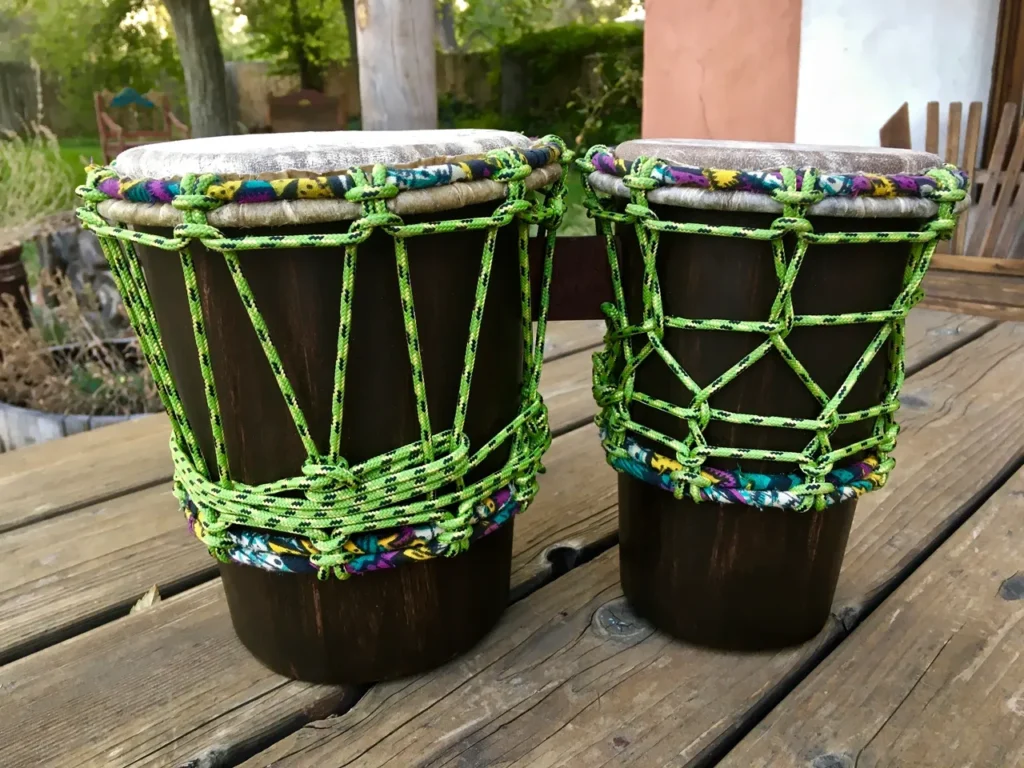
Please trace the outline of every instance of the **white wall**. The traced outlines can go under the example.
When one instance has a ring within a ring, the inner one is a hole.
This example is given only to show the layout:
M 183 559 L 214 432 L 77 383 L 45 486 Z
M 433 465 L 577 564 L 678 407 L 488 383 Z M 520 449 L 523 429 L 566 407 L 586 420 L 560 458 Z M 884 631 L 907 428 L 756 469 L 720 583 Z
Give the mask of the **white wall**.
M 946 115 L 949 101 L 964 101 L 963 117 L 966 121 L 968 102 L 989 100 L 999 0 L 803 0 L 802 27 L 796 122 L 797 142 L 878 146 L 878 129 L 904 101 L 909 102 L 914 149 L 924 149 L 926 102 L 936 100 L 941 103 L 940 152 L 945 152 Z

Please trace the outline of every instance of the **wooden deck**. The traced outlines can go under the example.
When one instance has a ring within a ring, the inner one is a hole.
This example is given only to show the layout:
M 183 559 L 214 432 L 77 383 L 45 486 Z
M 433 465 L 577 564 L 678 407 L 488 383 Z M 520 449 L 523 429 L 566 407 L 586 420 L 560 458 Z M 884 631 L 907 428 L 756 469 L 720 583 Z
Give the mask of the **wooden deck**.
M 430 674 L 364 689 L 292 683 L 260 667 L 234 638 L 214 561 L 189 533 L 170 493 L 167 420 L 151 417 L 0 456 L 0 767 L 165 766 L 513 766 L 798 766 L 813 768 L 880 766 L 1024 766 L 1024 474 L 1024 325 L 929 310 L 914 310 L 908 323 L 908 378 L 903 391 L 898 466 L 887 487 L 860 500 L 831 620 L 815 641 L 780 653 L 722 654 L 674 642 L 632 617 L 618 586 L 616 474 L 605 465 L 591 419 L 590 350 L 600 343 L 600 323 L 555 323 L 542 384 L 556 435 L 536 504 L 515 523 L 512 604 L 496 629 L 470 654 Z M 132 613 L 135 602 L 155 584 L 162 600 Z

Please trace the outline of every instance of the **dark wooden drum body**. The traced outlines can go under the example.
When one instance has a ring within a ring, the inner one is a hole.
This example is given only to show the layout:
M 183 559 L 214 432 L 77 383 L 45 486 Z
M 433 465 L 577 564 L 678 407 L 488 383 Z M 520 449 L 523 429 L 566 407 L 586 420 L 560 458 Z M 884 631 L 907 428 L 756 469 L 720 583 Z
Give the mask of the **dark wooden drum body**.
M 388 565 L 340 579 L 332 572 L 274 572 L 233 557 L 220 566 L 235 633 L 254 656 L 277 673 L 313 682 L 363 683 L 405 676 L 438 666 L 472 647 L 495 623 L 508 602 L 513 525 L 512 519 L 476 538 L 459 554 Z M 301 476 L 310 459 L 222 252 L 208 249 L 197 236 L 189 244 L 206 333 L 231 479 L 248 487 Z M 349 468 L 422 440 L 393 236 L 378 227 L 357 249 L 342 415 L 340 453 Z M 320 455 L 327 456 L 332 423 L 345 247 L 299 246 L 237 251 L 238 262 Z M 408 237 L 405 241 L 431 433 L 451 430 L 454 422 L 488 231 L 479 229 Z M 518 227 L 514 221 L 497 231 L 463 431 L 475 452 L 518 417 L 526 375 Z M 215 439 L 181 260 L 176 252 L 147 243 L 136 244 L 170 373 L 208 468 L 217 468 Z M 482 157 L 481 150 L 530 146 L 522 136 L 497 132 L 472 132 L 466 148 L 449 132 L 429 132 L 411 137 L 382 134 L 393 146 L 375 150 L 369 135 L 323 134 L 329 146 L 354 140 L 369 164 L 418 161 L 433 168 L 455 156 Z M 463 188 L 442 190 L 438 199 L 406 198 L 399 212 L 405 225 L 490 217 L 504 201 L 505 189 L 492 180 L 482 185 L 473 176 Z M 220 223 L 217 228 L 227 239 L 345 234 L 352 217 L 326 221 L 321 209 L 316 222 L 235 227 Z M 169 239 L 176 233 L 151 213 L 139 213 L 121 201 L 99 209 L 105 217 L 130 221 L 134 230 Z M 513 447 L 509 438 L 463 478 L 468 486 L 504 467 Z M 543 178 L 533 188 L 558 179 L 558 167 L 532 165 Z M 278 217 L 299 218 L 311 209 L 300 199 Z M 455 491 L 454 481 L 434 493 Z M 258 141 L 283 141 L 288 137 L 261 137 Z M 347 206 L 342 195 L 330 205 Z
M 220 565 L 235 631 L 249 650 L 276 672 L 303 680 L 360 682 L 398 677 L 438 665 L 467 650 L 490 629 L 507 604 L 512 532 L 511 522 L 459 555 L 349 578 L 319 581 L 314 574 L 274 573 L 230 562 Z M 306 456 L 288 411 L 222 256 L 193 242 L 192 249 L 209 334 L 211 361 L 218 387 L 232 477 L 251 485 L 299 475 Z M 341 453 L 353 465 L 417 440 L 419 432 L 391 237 L 378 232 L 359 248 Z M 240 253 L 240 261 L 318 446 L 325 451 L 328 442 L 344 249 L 311 248 Z M 408 249 L 432 428 L 439 432 L 452 424 L 485 233 L 475 231 L 409 239 Z M 499 235 L 477 357 L 478 382 L 470 400 L 466 430 L 473 445 L 481 445 L 512 420 L 518 410 L 523 358 L 516 232 L 508 228 Z M 213 441 L 181 268 L 175 253 L 139 246 L 173 375 L 208 462 L 213 464 Z M 244 231 L 245 235 L 345 232 L 348 222 Z M 494 471 L 508 458 L 507 444 L 476 471 L 478 475 Z M 487 204 L 448 213 L 448 218 L 491 215 L 495 205 Z M 425 217 L 406 217 L 410 224 Z
M 822 509 L 796 509 L 678 498 L 661 486 L 619 470 L 621 582 L 625 594 L 638 614 L 677 638 L 713 648 L 759 650 L 789 646 L 812 638 L 827 622 L 857 502 L 855 496 Z M 749 191 L 711 190 L 722 177 L 706 168 L 755 169 L 822 167 L 828 173 L 914 174 L 941 165 L 940 158 L 924 154 L 747 144 L 650 140 L 629 142 L 597 159 L 590 179 L 608 212 L 623 211 L 630 191 L 622 179 L 639 172 L 636 157 L 655 157 L 674 167 L 680 189 L 644 194 L 657 220 L 715 227 L 769 229 L 782 212 L 781 204 L 770 210 L 770 196 Z M 662 232 L 654 264 L 665 317 L 691 320 L 768 321 L 780 287 L 770 241 L 705 232 Z M 905 241 L 810 245 L 791 291 L 794 315 L 834 315 L 890 310 L 903 290 L 913 246 Z M 759 417 L 819 419 L 823 406 L 775 347 L 709 397 L 707 405 L 717 411 Z M 785 337 L 786 345 L 830 399 L 838 391 L 883 324 L 879 322 L 796 326 Z M 765 332 L 664 327 L 662 344 L 700 389 L 707 387 L 767 340 Z M 916 232 L 936 215 L 938 204 L 922 199 L 859 200 L 852 196 L 806 213 L 814 232 Z M 741 423 L 713 417 L 702 430 L 708 446 L 802 453 L 815 436 L 814 430 Z M 634 224 L 616 223 L 613 230 L 629 326 L 640 326 L 654 299 L 645 298 L 644 254 Z M 637 367 L 633 390 L 680 408 L 690 408 L 694 395 L 659 355 L 651 354 Z M 840 412 L 849 413 L 881 404 L 885 398 L 896 337 L 891 335 L 842 401 Z M 692 433 L 687 420 L 634 399 L 628 413 L 635 424 L 682 442 Z M 709 456 L 701 469 L 779 476 L 798 472 L 801 466 L 791 461 Z M 850 446 L 873 435 L 874 419 L 840 425 L 830 436 L 832 448 Z M 626 430 L 642 450 L 673 458 L 674 453 L 649 436 Z M 646 335 L 632 335 L 627 342 L 635 356 L 648 342 Z M 838 461 L 836 467 L 851 465 L 873 454 L 867 449 Z M 796 237 L 791 231 L 783 240 L 788 260 L 794 252 Z

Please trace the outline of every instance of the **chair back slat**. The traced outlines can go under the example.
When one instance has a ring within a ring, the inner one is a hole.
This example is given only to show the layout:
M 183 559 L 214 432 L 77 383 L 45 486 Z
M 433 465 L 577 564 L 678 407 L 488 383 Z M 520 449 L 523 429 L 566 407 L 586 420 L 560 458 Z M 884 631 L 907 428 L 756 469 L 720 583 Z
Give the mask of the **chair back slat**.
M 886 122 L 880 129 L 879 134 L 881 147 L 905 149 L 911 149 L 911 134 L 908 102 L 904 102 L 901 106 Z
M 973 179 L 975 175 L 978 151 L 980 141 L 983 110 L 983 104 L 979 102 L 972 102 L 969 106 L 966 133 L 964 138 L 963 153 L 960 165 L 968 174 Z M 956 230 L 952 241 L 951 252 L 955 254 L 963 254 L 968 229 L 967 218 L 971 213 L 969 208 Z
M 988 171 L 977 175 L 980 179 L 980 190 L 975 204 L 969 214 L 970 225 L 963 253 L 969 255 L 980 255 L 983 242 L 992 222 L 996 192 L 1006 177 L 1003 170 L 1016 121 L 1017 105 L 1006 103 L 1001 116 L 988 165 Z M 1017 186 L 1015 177 L 1011 186 Z
M 991 217 L 984 229 L 980 247 L 975 255 L 986 257 L 993 257 L 997 240 L 1007 222 L 1007 218 L 1015 192 L 1018 186 L 1017 181 L 1024 165 L 1024 122 L 1022 122 L 1018 131 L 1014 147 L 1005 171 L 1001 176 L 1001 181 Z M 993 163 L 993 170 L 1000 167 Z M 990 177 L 988 184 L 991 184 L 994 177 Z
M 933 101 L 927 104 L 926 119 L 925 151 L 934 154 L 938 154 L 939 150 L 939 102 Z

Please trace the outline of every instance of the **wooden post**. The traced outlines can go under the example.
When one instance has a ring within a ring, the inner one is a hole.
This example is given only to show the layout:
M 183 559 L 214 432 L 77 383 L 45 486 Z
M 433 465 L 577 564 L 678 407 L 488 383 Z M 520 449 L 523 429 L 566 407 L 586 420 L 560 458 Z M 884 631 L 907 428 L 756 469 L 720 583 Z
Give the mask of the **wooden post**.
M 355 8 L 361 101 L 362 125 L 364 130 L 432 129 L 437 127 L 436 71 L 434 40 L 434 0 L 356 0 Z

